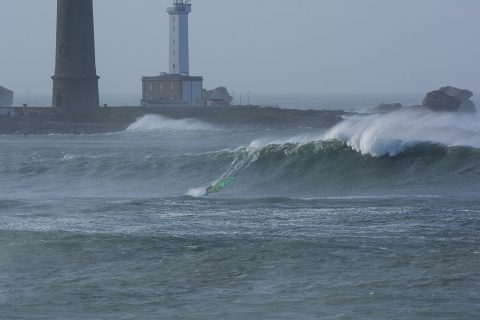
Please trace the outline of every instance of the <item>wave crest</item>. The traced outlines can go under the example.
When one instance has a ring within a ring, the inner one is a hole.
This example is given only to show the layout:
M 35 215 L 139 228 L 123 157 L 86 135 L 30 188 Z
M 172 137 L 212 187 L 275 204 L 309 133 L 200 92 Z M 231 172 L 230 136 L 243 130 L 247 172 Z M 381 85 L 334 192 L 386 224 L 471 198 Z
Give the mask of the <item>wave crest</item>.
M 479 115 L 455 114 L 409 111 L 401 111 L 383 115 L 355 116 L 347 119 L 330 130 L 324 135 L 323 139 L 337 139 L 346 143 L 354 149 L 364 154 L 368 154 L 378 157 L 387 155 L 392 156 L 398 155 L 414 145 L 423 142 L 441 144 L 448 146 L 460 146 L 480 148 L 480 119 Z

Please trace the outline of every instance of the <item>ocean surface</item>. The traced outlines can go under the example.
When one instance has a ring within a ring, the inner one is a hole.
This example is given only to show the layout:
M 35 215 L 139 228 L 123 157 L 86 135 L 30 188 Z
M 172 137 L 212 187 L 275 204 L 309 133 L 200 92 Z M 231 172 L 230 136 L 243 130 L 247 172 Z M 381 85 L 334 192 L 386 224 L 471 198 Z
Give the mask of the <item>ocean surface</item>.
M 0 319 L 339 319 L 478 319 L 480 314 L 480 116 L 470 116 L 401 112 L 389 114 L 351 117 L 330 130 L 303 128 L 284 130 L 234 130 L 193 120 L 175 121 L 156 116 L 145 116 L 124 132 L 98 135 L 70 135 L 0 136 Z M 217 194 L 206 195 L 204 190 L 222 179 L 234 177 L 235 181 Z

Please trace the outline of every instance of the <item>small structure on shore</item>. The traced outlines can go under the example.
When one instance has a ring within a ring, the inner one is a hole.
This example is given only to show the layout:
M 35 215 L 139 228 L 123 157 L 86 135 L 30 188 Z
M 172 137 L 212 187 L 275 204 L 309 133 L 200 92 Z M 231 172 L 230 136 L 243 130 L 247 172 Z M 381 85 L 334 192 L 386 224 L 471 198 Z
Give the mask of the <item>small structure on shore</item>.
M 2 86 L 0 86 L 0 117 L 12 117 L 16 116 L 15 108 L 12 107 L 13 104 L 14 92 Z
M 202 106 L 202 98 L 203 78 L 200 76 L 190 76 L 189 71 L 189 45 L 188 22 L 188 16 L 191 12 L 191 5 L 188 0 L 174 0 L 173 6 L 168 8 L 167 11 L 170 17 L 169 22 L 170 28 L 169 35 L 169 73 L 163 73 L 158 76 L 142 77 L 142 98 L 141 105 L 149 107 L 162 106 Z
M 0 108 L 10 108 L 12 105 L 13 104 L 14 92 L 2 86 L 0 86 Z
M 141 105 L 149 107 L 170 106 L 198 106 L 202 105 L 202 95 L 203 79 L 200 75 L 196 77 L 177 74 L 167 74 L 159 76 L 145 77 L 142 78 L 142 98 Z

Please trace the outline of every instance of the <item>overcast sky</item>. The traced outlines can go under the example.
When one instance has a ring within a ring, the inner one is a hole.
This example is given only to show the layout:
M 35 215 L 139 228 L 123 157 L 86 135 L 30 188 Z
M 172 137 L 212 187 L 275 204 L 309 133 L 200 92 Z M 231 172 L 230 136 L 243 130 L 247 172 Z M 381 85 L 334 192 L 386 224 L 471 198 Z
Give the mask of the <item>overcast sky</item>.
M 480 92 L 480 45 L 478 32 L 480 28 L 480 1 L 474 0 L 192 0 L 193 11 L 190 17 L 190 38 L 191 74 L 205 76 L 205 87 L 225 86 L 238 92 L 275 93 L 384 93 L 423 92 L 449 84 Z M 168 69 L 168 16 L 164 10 L 174 0 L 94 0 L 96 29 L 97 69 L 102 93 L 117 94 L 137 94 L 141 92 L 141 76 L 155 75 Z M 0 25 L 1 33 L 0 64 L 0 84 L 17 92 L 50 93 L 54 67 L 56 0 L 1 0 Z

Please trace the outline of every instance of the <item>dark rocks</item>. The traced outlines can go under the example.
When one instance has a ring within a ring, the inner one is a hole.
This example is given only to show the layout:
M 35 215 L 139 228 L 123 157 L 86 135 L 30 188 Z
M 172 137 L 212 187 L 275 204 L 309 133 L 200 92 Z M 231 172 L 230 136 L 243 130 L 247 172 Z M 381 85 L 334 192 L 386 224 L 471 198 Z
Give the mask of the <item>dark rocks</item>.
M 433 91 L 426 94 L 428 95 L 423 99 L 423 105 L 427 106 L 430 110 L 438 112 L 458 112 L 460 108 L 461 102 L 458 98 L 449 95 L 443 92 L 439 91 Z
M 390 104 L 382 103 L 383 104 L 379 104 L 376 108 L 375 106 L 374 112 L 379 113 L 387 113 L 397 111 L 403 109 L 403 105 L 399 103 Z
M 427 93 L 427 94 L 423 101 L 423 105 L 432 111 L 439 112 L 476 112 L 476 108 L 474 103 L 469 99 L 474 95 L 470 90 L 464 90 L 449 86 L 443 87 L 438 90 Z
M 227 88 L 223 87 L 219 87 L 212 90 L 203 90 L 202 95 L 202 99 L 204 102 L 206 107 L 207 106 L 230 106 L 232 101 L 233 101 L 233 97 L 228 92 Z

